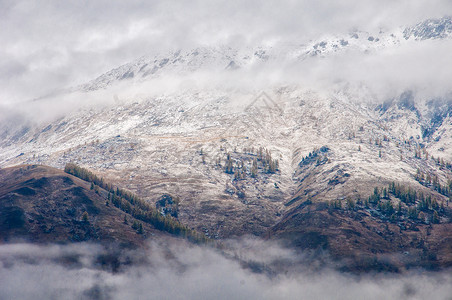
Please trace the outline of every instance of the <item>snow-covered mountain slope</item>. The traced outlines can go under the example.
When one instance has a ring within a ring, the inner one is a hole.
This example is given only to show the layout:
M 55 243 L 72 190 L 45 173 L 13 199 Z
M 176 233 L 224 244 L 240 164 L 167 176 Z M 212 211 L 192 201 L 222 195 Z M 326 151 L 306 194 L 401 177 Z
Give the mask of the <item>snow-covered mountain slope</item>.
M 211 72 L 218 72 L 243 68 L 250 68 L 271 62 L 292 64 L 296 61 L 302 61 L 314 57 L 323 57 L 340 53 L 354 51 L 364 53 L 370 53 L 398 46 L 409 43 L 413 40 L 418 42 L 431 39 L 450 39 L 452 30 L 452 20 L 449 16 L 439 19 L 430 19 L 419 23 L 412 27 L 398 28 L 371 33 L 357 30 L 341 36 L 325 35 L 317 40 L 301 43 L 295 42 L 282 45 L 240 49 L 234 49 L 228 46 L 214 47 L 203 47 L 187 50 L 179 50 L 164 54 L 144 56 L 137 60 L 114 69 L 83 85 L 76 88 L 76 90 L 92 91 L 105 88 L 119 82 L 137 83 L 157 78 L 162 75 L 176 74 L 185 75 L 195 71 L 204 70 Z
M 375 187 L 394 181 L 431 193 L 440 200 L 445 200 L 444 196 L 417 182 L 415 176 L 418 169 L 437 177 L 444 186 L 452 176 L 447 164 L 452 160 L 452 114 L 451 98 L 425 99 L 417 96 L 416 92 L 406 91 L 382 104 L 369 100 L 369 93 L 357 92 L 346 88 L 321 91 L 297 84 L 283 84 L 279 82 L 264 89 L 218 88 L 184 89 L 158 95 L 149 95 L 144 88 L 141 96 L 125 95 L 123 100 L 108 101 L 97 99 L 104 104 L 81 109 L 41 125 L 11 117 L 0 124 L 0 167 L 26 163 L 41 163 L 60 168 L 69 162 L 75 162 L 152 201 L 167 193 L 180 198 L 180 220 L 212 237 L 219 238 L 246 233 L 261 235 L 280 220 L 284 213 L 306 200 L 319 202 L 367 197 Z M 406 43 L 422 43 L 429 38 L 448 38 L 450 18 L 419 24 L 410 29 L 398 29 L 388 33 L 371 34 L 358 32 L 342 37 L 330 37 L 305 45 L 236 50 L 228 47 L 202 48 L 143 58 L 115 69 L 70 92 L 75 97 L 94 99 L 100 90 L 117 92 L 117 87 L 160 84 L 159 77 L 191 75 L 199 71 L 214 78 L 221 72 L 227 72 L 227 79 L 241 81 L 240 71 L 283 62 L 288 63 L 309 59 L 316 60 L 349 49 L 365 53 Z M 430 36 L 422 28 L 442 33 Z M 242 78 L 251 82 L 255 78 Z
M 442 147 L 451 141 L 451 136 L 444 135 L 437 141 L 438 130 L 451 131 L 450 114 L 432 134 L 424 137 L 423 116 L 415 107 L 405 105 L 406 94 L 383 107 L 354 104 L 339 97 L 325 97 L 293 87 L 256 95 L 248 95 L 248 101 L 239 107 L 235 95 L 213 92 L 154 98 L 107 108 L 78 112 L 40 128 L 22 129 L 22 136 L 15 134 L 3 139 L 1 159 L 3 166 L 25 163 L 41 163 L 61 168 L 68 162 L 76 162 L 153 201 L 157 201 L 161 195 L 168 193 L 181 198 L 180 218 L 185 222 L 217 238 L 245 232 L 261 234 L 279 218 L 292 204 L 309 199 L 313 201 L 344 199 L 348 196 L 368 197 L 374 186 L 380 186 L 391 181 L 403 182 L 419 189 L 425 189 L 414 180 L 418 168 L 437 175 L 444 186 L 451 177 L 450 170 L 425 157 L 427 152 L 423 152 L 421 159 L 415 157 L 420 149 L 426 149 L 447 161 L 451 160 L 450 149 Z M 260 147 L 270 151 L 272 159 L 278 160 L 279 168 L 274 174 L 268 173 L 266 167 L 259 163 L 256 176 L 252 174 L 253 160 L 259 158 Z M 232 175 L 225 172 L 229 155 L 232 165 Z M 321 155 L 311 160 L 308 156 L 319 149 Z M 248 223 L 249 218 L 258 220 Z M 441 142 L 441 148 L 434 147 Z

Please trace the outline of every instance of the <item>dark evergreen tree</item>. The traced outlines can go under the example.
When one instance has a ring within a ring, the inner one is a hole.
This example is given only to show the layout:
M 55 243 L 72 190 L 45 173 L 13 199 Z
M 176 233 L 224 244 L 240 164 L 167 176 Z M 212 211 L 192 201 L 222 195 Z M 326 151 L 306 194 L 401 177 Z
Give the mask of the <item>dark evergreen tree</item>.
M 89 216 L 87 212 L 85 211 L 82 215 L 82 221 L 84 222 L 88 222 Z

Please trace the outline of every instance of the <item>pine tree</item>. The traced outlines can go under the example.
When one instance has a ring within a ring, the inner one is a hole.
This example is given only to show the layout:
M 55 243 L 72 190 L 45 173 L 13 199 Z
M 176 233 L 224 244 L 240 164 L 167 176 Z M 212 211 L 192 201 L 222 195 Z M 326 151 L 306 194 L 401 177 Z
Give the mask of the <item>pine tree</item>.
M 133 228 L 131 229 L 137 230 L 139 227 L 139 225 L 137 221 L 135 221 L 133 222 L 131 227 Z
M 432 218 L 432 223 L 437 224 L 441 223 L 440 222 L 440 219 L 438 214 L 437 211 L 434 211 Z
M 225 168 L 225 173 L 232 174 L 233 172 L 233 165 L 231 160 L 230 159 L 226 161 Z
M 88 222 L 88 220 L 89 216 L 87 212 L 85 211 L 82 215 L 82 221 L 84 222 Z
M 417 213 L 416 207 L 410 207 L 408 210 L 408 217 L 411 219 L 416 219 L 418 214 Z
M 401 201 L 398 202 L 397 213 L 399 216 L 402 215 L 402 208 Z
M 258 150 L 258 160 L 262 160 L 263 158 L 263 149 L 261 146 Z
M 425 222 L 425 214 L 421 211 L 420 213 L 419 211 L 418 218 L 421 222 Z
M 251 169 L 251 177 L 256 178 L 257 176 L 258 169 L 256 157 L 253 161 L 253 163 Z
M 347 206 L 350 210 L 354 210 L 355 208 L 355 201 L 352 199 L 348 197 L 346 201 L 347 202 Z

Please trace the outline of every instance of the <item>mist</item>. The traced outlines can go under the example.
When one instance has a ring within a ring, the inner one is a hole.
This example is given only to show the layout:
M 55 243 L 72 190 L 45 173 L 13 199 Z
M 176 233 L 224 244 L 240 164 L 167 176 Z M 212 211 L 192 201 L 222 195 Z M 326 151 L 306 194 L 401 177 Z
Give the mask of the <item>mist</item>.
M 434 273 L 418 270 L 403 274 L 366 274 L 359 276 L 313 266 L 306 257 L 273 243 L 253 238 L 243 238 L 239 240 L 227 240 L 223 251 L 208 247 L 196 246 L 180 241 L 150 241 L 146 250 L 121 250 L 89 244 L 55 245 L 40 246 L 28 244 L 12 244 L 0 246 L 0 299 L 77 299 L 81 298 L 94 299 L 136 299 L 140 298 L 159 299 L 301 299 L 451 299 L 452 285 L 452 274 L 448 271 Z
M 0 117 L 4 122 L 12 116 L 41 124 L 48 123 L 82 109 L 102 108 L 165 96 L 195 95 L 201 93 L 211 93 L 215 95 L 229 95 L 229 98 L 244 97 L 251 98 L 263 91 L 270 92 L 282 87 L 290 86 L 303 91 L 310 91 L 330 97 L 334 97 L 345 92 L 345 98 L 349 100 L 379 103 L 396 98 L 405 91 L 412 91 L 418 101 L 424 101 L 434 99 L 451 99 L 451 89 L 449 80 L 452 76 L 452 69 L 444 67 L 452 64 L 452 58 L 449 54 L 452 49 L 452 40 L 415 41 L 393 48 L 367 53 L 356 50 L 348 50 L 325 57 L 311 57 L 301 60 L 284 57 L 278 57 L 245 65 L 235 70 L 226 70 L 224 65 L 206 65 L 197 70 L 183 73 L 171 70 L 164 70 L 156 76 L 137 80 L 133 79 L 119 81 L 106 88 L 88 92 L 68 90 L 58 92 L 32 101 L 10 102 L 0 103 Z
M 345 34 L 356 29 L 371 32 L 415 24 L 427 18 L 437 18 L 452 14 L 452 3 L 446 0 L 422 1 L 377 1 L 371 0 L 361 1 L 349 0 L 338 3 L 333 1 L 320 2 L 311 0 L 295 1 L 246 1 L 214 1 L 207 4 L 201 0 L 184 3 L 173 1 L 130 1 L 126 3 L 103 1 L 90 2 L 68 1 L 63 5 L 58 1 L 48 1 L 38 4 L 27 1 L 2 1 L 0 5 L 0 26 L 4 29 L 0 33 L 0 103 L 21 106 L 28 105 L 29 100 L 53 94 L 66 88 L 80 85 L 118 66 L 134 60 L 144 55 L 155 55 L 174 50 L 225 45 L 240 49 L 259 46 L 270 47 L 287 44 L 302 44 L 320 38 L 324 35 Z M 450 71 L 441 66 L 450 65 L 450 43 L 430 45 L 432 49 L 418 50 L 406 49 L 397 53 L 387 53 L 375 58 L 371 56 L 359 59 L 352 53 L 321 62 L 307 62 L 298 66 L 296 72 L 280 63 L 279 72 L 273 71 L 260 84 L 287 82 L 286 73 L 299 84 L 325 87 L 338 80 L 344 81 L 361 79 L 380 88 L 389 85 L 393 89 L 401 89 L 421 82 L 420 90 L 424 89 L 423 80 L 429 78 L 429 90 L 444 89 L 444 79 L 450 77 Z M 251 81 L 265 73 L 251 73 L 246 77 Z M 362 76 L 363 69 L 368 71 Z M 221 77 L 217 81 L 225 82 Z

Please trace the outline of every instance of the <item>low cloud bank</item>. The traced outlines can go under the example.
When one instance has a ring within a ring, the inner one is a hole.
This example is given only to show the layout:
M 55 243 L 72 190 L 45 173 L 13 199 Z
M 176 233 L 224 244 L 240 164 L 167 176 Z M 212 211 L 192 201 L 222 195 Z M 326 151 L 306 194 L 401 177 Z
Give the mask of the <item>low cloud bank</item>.
M 254 239 L 243 239 L 226 242 L 224 252 L 205 247 L 190 245 L 184 242 L 150 242 L 148 250 L 121 251 L 109 250 L 96 245 L 82 244 L 63 246 L 59 245 L 39 246 L 28 244 L 0 245 L 0 299 L 77 299 L 81 298 L 96 299 L 201 299 L 397 299 L 450 299 L 452 291 L 452 276 L 450 272 L 438 273 L 419 272 L 400 275 L 388 274 L 366 275 L 359 276 L 340 273 L 326 269 L 314 269 L 303 262 L 303 257 L 272 243 Z M 252 262 L 260 268 L 252 268 Z M 286 267 L 278 269 L 277 265 Z

